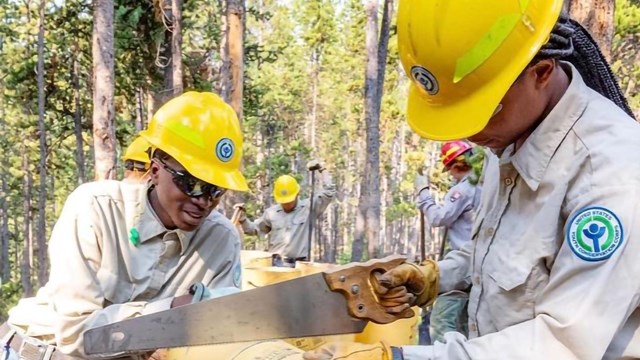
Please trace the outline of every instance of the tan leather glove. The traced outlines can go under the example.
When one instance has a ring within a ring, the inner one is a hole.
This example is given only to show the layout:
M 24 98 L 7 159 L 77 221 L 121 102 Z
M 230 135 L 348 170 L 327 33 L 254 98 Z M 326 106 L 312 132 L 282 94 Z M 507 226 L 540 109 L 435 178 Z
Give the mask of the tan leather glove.
M 411 263 L 404 263 L 389 271 L 384 274 L 378 279 L 381 285 L 389 290 L 385 293 L 379 292 L 380 304 L 386 307 L 387 312 L 394 314 L 400 313 L 412 306 L 426 306 L 432 304 L 438 293 L 438 286 L 439 272 L 437 263 L 431 260 L 425 260 L 422 265 L 418 265 Z M 412 295 L 414 296 L 407 296 L 407 292 Z
M 339 359 L 350 360 L 393 360 L 391 350 L 389 346 L 382 342 L 376 344 L 346 343 L 331 343 L 321 347 L 313 351 L 307 352 L 303 354 L 303 359 L 308 360 L 335 360 Z

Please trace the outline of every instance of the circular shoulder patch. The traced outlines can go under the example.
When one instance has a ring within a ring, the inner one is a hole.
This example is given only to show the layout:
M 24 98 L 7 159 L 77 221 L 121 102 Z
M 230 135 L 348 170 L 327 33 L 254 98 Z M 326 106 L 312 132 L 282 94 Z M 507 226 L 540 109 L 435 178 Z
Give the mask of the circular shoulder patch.
M 219 160 L 226 162 L 230 161 L 233 157 L 235 149 L 233 141 L 227 138 L 223 138 L 218 141 L 216 148 L 216 154 Z
M 580 258 L 587 261 L 600 261 L 608 259 L 622 245 L 623 239 L 623 228 L 621 223 L 617 216 L 609 209 L 602 207 L 589 207 L 581 210 L 572 218 L 567 229 L 567 241 L 572 251 Z
M 439 86 L 437 81 L 434 75 L 428 70 L 421 66 L 416 65 L 411 68 L 411 75 L 415 80 L 428 94 L 432 95 L 436 95 L 439 91 Z

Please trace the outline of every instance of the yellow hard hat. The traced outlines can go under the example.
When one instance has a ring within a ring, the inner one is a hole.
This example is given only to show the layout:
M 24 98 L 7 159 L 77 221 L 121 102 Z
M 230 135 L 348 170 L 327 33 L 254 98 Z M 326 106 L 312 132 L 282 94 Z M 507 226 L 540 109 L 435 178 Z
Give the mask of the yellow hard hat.
M 274 186 L 273 195 L 277 203 L 282 204 L 293 202 L 298 194 L 300 189 L 299 185 L 296 179 L 289 175 L 282 175 L 276 179 Z
M 452 140 L 466 138 L 479 132 L 484 128 L 509 88 L 547 40 L 562 10 L 563 0 L 488 0 L 484 1 L 444 0 L 400 0 L 397 23 L 399 53 L 404 69 L 412 81 L 408 99 L 407 119 L 411 128 L 421 136 L 435 140 Z
M 209 92 L 187 92 L 169 101 L 158 110 L 150 121 L 148 128 L 139 134 L 155 148 L 160 149 L 178 161 L 190 174 L 203 181 L 228 189 L 240 191 L 248 191 L 248 185 L 240 170 L 242 154 L 243 140 L 239 122 L 235 111 L 217 95 Z
M 123 160 L 125 161 L 129 160 L 146 164 L 146 168 L 150 164 L 149 155 L 147 151 L 151 145 L 142 137 L 138 136 L 128 147 L 125 152 L 123 156 Z

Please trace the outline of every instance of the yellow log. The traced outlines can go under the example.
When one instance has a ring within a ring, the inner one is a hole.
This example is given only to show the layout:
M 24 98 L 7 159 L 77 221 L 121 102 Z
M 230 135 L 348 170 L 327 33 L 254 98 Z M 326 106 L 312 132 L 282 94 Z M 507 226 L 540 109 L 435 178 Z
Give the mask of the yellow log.
M 283 341 L 270 341 L 254 342 L 217 345 L 193 346 L 193 347 L 169 349 L 167 356 L 167 360 L 235 360 L 259 360 L 268 359 L 291 360 L 302 360 L 303 351 Z
M 296 262 L 295 268 L 301 270 L 301 276 L 305 276 L 325 271 L 335 267 L 335 265 L 326 263 L 306 262 L 298 261 L 300 262 Z
M 272 254 L 268 252 L 263 251 L 251 250 L 241 250 L 241 264 L 243 268 L 254 267 L 264 267 L 272 265 Z
M 370 322 L 365 328 L 363 332 L 355 335 L 355 341 L 363 343 L 372 344 L 379 342 L 383 340 L 392 346 L 411 345 L 418 345 L 418 328 L 420 317 L 420 308 L 416 307 L 412 307 L 415 313 L 414 317 L 407 319 L 401 319 L 389 324 L 381 325 Z
M 261 287 L 300 277 L 301 272 L 299 269 L 268 266 L 270 267 L 249 267 L 244 269 L 243 274 L 243 285 L 242 290 L 246 290 L 258 287 Z

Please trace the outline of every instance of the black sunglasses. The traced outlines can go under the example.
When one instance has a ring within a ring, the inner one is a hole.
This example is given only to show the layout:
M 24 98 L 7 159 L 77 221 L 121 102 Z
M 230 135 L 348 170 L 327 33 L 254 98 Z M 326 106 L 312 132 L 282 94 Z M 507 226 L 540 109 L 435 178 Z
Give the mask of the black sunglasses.
M 188 173 L 175 170 L 170 167 L 160 159 L 154 158 L 155 161 L 162 165 L 164 169 L 172 175 L 173 182 L 178 188 L 180 190 L 188 196 L 195 198 L 207 195 L 215 200 L 220 198 L 227 190 L 227 189 L 205 182 L 195 177 Z

